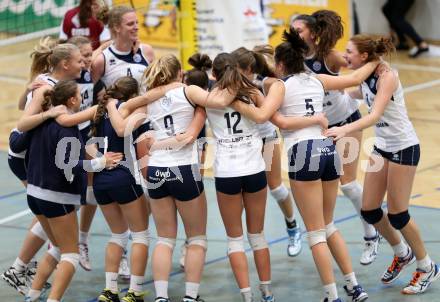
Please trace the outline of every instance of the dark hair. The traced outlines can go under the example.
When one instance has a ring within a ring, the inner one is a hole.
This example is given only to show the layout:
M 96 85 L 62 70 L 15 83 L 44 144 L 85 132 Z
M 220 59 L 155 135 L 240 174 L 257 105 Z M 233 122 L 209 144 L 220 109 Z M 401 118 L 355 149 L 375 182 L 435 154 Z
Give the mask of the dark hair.
M 238 99 L 247 99 L 251 97 L 251 95 L 255 94 L 258 88 L 249 80 L 246 77 L 242 76 L 238 69 L 238 65 L 233 55 L 228 53 L 221 53 L 216 56 L 213 62 L 213 69 L 212 71 L 217 81 L 214 87 L 218 87 L 220 89 L 227 89 L 230 91 L 236 91 Z
M 62 105 L 66 105 L 69 98 L 76 96 L 78 87 L 76 81 L 72 80 L 63 80 L 57 82 L 52 89 L 48 90 L 44 92 L 44 99 L 41 105 L 43 111 L 47 111 L 50 107 L 55 106 Z
M 385 55 L 390 54 L 396 50 L 392 42 L 391 38 L 379 37 L 381 38 L 374 38 L 370 36 L 366 35 L 355 35 L 349 40 L 355 44 L 357 49 L 360 54 L 364 53 L 368 54 L 367 62 L 371 61 L 376 60 L 381 56 Z
M 188 63 L 194 67 L 186 73 L 184 79 L 185 84 L 190 85 L 195 85 L 200 87 L 204 89 L 207 89 L 209 85 L 209 78 L 206 70 L 212 69 L 212 62 L 208 55 L 205 54 L 195 53 L 188 59 Z
M 105 94 L 102 100 L 98 104 L 97 110 L 90 130 L 91 136 L 97 136 L 97 126 L 101 121 L 106 112 L 106 107 L 107 103 L 110 98 L 116 99 L 120 101 L 126 101 L 138 95 L 139 93 L 139 86 L 138 82 L 134 78 L 126 76 L 120 78 L 111 86 L 107 89 Z
M 79 6 L 79 10 L 78 15 L 80 26 L 83 28 L 87 28 L 88 26 L 89 20 L 92 16 L 92 4 L 93 0 L 80 0 Z
M 304 40 L 302 40 L 298 33 L 294 30 L 291 29 L 289 32 L 285 30 L 283 34 L 283 41 L 286 41 L 276 47 L 275 52 L 275 62 L 284 64 L 284 71 L 288 74 L 296 74 L 305 71 L 304 62 L 304 57 L 308 50 L 308 47 Z
M 274 77 L 275 75 L 271 70 L 268 65 L 264 56 L 257 52 L 249 50 L 243 47 L 240 47 L 231 53 L 236 60 L 240 69 L 245 70 L 249 67 L 252 73 L 257 74 L 264 76 Z
M 300 15 L 295 18 L 294 21 L 299 20 L 303 21 L 312 33 L 316 36 L 315 40 L 316 44 L 316 58 L 323 60 L 335 46 L 338 40 L 343 37 L 344 30 L 341 17 L 335 12 L 330 10 L 319 10 L 310 15 Z

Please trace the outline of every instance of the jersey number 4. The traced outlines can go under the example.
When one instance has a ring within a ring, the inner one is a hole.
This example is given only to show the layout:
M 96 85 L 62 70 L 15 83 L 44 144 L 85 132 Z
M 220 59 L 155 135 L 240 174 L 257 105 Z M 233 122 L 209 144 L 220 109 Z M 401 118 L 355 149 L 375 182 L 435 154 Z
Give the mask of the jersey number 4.
M 224 114 L 224 116 L 226 120 L 228 131 L 229 134 L 236 134 L 243 133 L 243 131 L 237 128 L 241 120 L 241 116 L 239 112 L 234 112 L 230 113 L 228 112 Z M 231 129 L 231 120 L 235 117 L 236 119 L 234 124 Z

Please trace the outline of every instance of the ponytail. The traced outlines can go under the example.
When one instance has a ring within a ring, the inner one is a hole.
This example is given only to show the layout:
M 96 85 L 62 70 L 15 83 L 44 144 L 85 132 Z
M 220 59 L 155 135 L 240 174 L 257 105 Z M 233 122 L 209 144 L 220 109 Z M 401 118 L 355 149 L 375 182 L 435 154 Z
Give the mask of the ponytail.
M 283 41 L 286 41 L 276 47 L 275 52 L 275 61 L 278 63 L 282 63 L 284 67 L 284 72 L 287 74 L 296 74 L 305 71 L 304 62 L 305 55 L 308 51 L 308 47 L 304 40 L 302 40 L 298 33 L 294 30 L 290 28 L 290 31 L 284 31 L 283 36 Z
M 139 93 L 139 84 L 134 78 L 130 77 L 122 77 L 117 80 L 114 84 L 107 89 L 103 99 L 99 101 L 96 113 L 91 126 L 90 132 L 91 136 L 97 136 L 97 127 L 100 122 L 107 112 L 106 107 L 107 103 L 109 99 L 115 99 L 124 102 L 138 95 Z
M 356 47 L 359 53 L 367 53 L 368 55 L 366 62 L 374 61 L 378 59 L 382 56 L 389 55 L 395 51 L 395 47 L 390 38 L 382 37 L 375 39 L 370 36 L 366 35 L 354 35 L 350 40 Z
M 143 76 L 142 83 L 146 86 L 147 90 L 153 89 L 153 88 L 171 83 L 172 81 L 177 79 L 181 70 L 181 65 L 177 58 L 173 55 L 169 54 L 161 57 L 152 62 L 145 71 Z
M 58 41 L 48 36 L 41 39 L 38 44 L 34 47 L 34 51 L 31 54 L 32 61 L 30 75 L 30 80 L 33 81 L 39 74 L 46 73 L 50 72 L 51 67 L 49 61 L 50 56 L 53 54 L 53 49 L 58 45 Z
M 195 53 L 188 59 L 188 63 L 194 68 L 186 72 L 184 79 L 185 84 L 190 85 L 195 85 L 203 89 L 207 89 L 209 85 L 209 78 L 206 70 L 212 69 L 212 62 L 208 55 L 205 54 Z
M 57 82 L 53 88 L 48 90 L 44 92 L 43 97 L 43 101 L 41 105 L 43 111 L 47 111 L 52 107 L 60 105 L 66 105 L 68 100 L 72 97 L 76 96 L 78 88 L 76 81 L 72 80 L 63 80 L 58 82 Z

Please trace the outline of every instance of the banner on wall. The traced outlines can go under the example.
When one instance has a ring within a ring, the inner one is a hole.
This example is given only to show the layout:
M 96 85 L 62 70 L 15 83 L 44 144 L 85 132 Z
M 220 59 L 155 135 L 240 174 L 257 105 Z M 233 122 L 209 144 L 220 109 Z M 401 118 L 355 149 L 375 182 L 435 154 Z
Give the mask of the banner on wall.
M 194 0 L 188 1 L 182 0 L 180 3 L 180 31 L 181 41 L 180 46 L 181 58 L 185 68 L 189 68 L 186 63 L 189 57 L 196 52 L 206 53 L 213 59 L 219 53 L 232 51 L 242 46 L 251 49 L 256 45 L 264 44 L 268 44 L 268 38 L 267 27 L 263 18 L 260 4 L 260 0 L 243 0 L 239 1 L 233 0 L 214 1 L 206 0 Z
M 351 35 L 352 23 L 351 13 L 352 5 L 352 0 L 262 0 L 264 17 L 268 26 L 270 44 L 274 46 L 278 45 L 281 41 L 283 31 L 290 26 L 292 20 L 299 14 L 311 14 L 316 11 L 322 9 L 332 10 L 338 13 L 341 17 L 344 27 L 344 37 L 337 43 L 336 48 L 341 51 L 344 49 Z
M 139 23 L 139 38 L 144 42 L 156 47 L 173 48 L 177 48 L 179 39 L 177 24 L 177 9 L 173 1 L 155 0 L 113 0 L 112 5 L 124 5 L 133 7 L 136 11 Z

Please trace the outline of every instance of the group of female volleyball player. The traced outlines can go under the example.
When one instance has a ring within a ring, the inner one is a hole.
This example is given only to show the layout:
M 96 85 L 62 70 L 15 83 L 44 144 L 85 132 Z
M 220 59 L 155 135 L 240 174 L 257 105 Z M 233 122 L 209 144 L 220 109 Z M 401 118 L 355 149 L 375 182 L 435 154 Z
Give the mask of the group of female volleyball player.
M 245 209 L 247 239 L 253 252 L 258 275 L 261 301 L 275 301 L 271 279 L 270 251 L 264 235 L 264 221 L 268 186 L 284 215 L 289 237 L 288 256 L 297 256 L 301 249 L 301 233 L 293 214 L 293 200 L 281 179 L 281 153 L 276 127 L 280 129 L 286 150 L 291 191 L 306 228 L 307 238 L 324 290 L 324 302 L 340 301 L 332 266 L 333 256 L 344 276 L 344 291 L 352 301 L 364 301 L 369 297 L 356 278 L 345 242 L 333 221 L 338 184 L 361 216 L 364 227 L 365 248 L 360 261 L 366 266 L 376 259 L 380 233 L 389 243 L 396 255 L 382 277 L 383 284 L 395 281 L 405 267 L 417 260 L 417 269 L 403 294 L 423 293 L 440 275 L 438 266 L 429 258 L 417 227 L 407 211 L 411 188 L 420 153 L 418 139 L 406 113 L 402 87 L 397 74 L 380 58 L 393 50 L 389 41 L 362 35 L 351 37 L 344 56 L 333 49 L 343 32 L 340 17 L 332 11 L 318 11 L 311 15 L 298 15 L 278 47 L 260 46 L 252 50 L 239 48 L 231 53 L 221 53 L 212 61 L 207 55 L 195 54 L 188 61 L 194 68 L 183 75 L 179 60 L 171 54 L 155 59 L 151 46 L 138 43 L 136 13 L 130 8 L 121 6 L 111 9 L 107 20 L 113 42 L 92 53 L 90 42 L 78 36 L 61 45 L 47 38 L 34 51 L 31 73 L 32 82 L 19 102 L 24 112 L 10 138 L 9 165 L 26 187 L 29 207 L 36 216 L 18 257 L 2 278 L 26 296 L 26 301 L 38 301 L 53 271 L 57 268 L 47 302 L 61 301 L 79 263 L 89 271 L 87 235 L 97 203 L 111 231 L 105 255 L 105 286 L 98 301 L 119 301 L 118 278 L 128 243 L 131 238 L 130 287 L 121 301 L 144 301 L 143 283 L 151 237 L 148 226 L 151 211 L 157 231 L 157 238 L 152 257 L 152 271 L 157 302 L 169 302 L 168 285 L 177 233 L 177 213 L 182 218 L 187 239 L 184 246 L 185 294 L 182 302 L 203 301 L 199 294 L 207 247 L 207 204 L 203 186 L 199 144 L 196 140 L 208 119 L 214 141 L 214 172 L 217 201 L 226 232 L 228 256 L 243 302 L 255 301 L 252 294 L 242 226 L 242 213 Z M 343 163 L 351 149 L 347 141 L 360 143 L 362 130 L 374 125 L 377 140 L 370 158 L 363 189 L 356 179 L 357 159 L 349 163 Z M 32 258 L 48 238 L 51 245 L 34 272 Z M 363 117 L 359 114 L 357 99 L 364 99 L 370 112 Z M 340 67 L 354 69 L 351 74 L 338 76 Z M 388 199 L 386 216 L 381 208 L 385 191 Z M 80 226 L 77 221 L 76 208 L 82 205 Z M 361 88 L 344 91 L 353 85 Z

